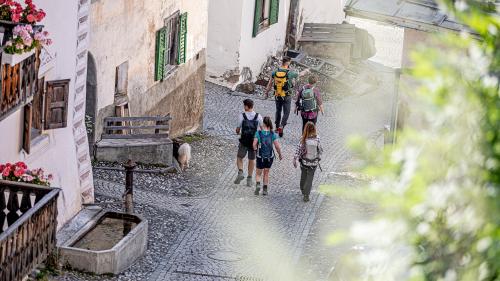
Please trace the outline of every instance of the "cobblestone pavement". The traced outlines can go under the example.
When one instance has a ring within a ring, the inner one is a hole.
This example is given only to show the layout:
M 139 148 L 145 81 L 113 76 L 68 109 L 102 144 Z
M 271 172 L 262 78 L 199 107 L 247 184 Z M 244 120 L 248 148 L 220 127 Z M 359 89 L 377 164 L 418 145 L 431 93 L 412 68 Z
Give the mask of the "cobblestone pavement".
M 317 228 L 331 213 L 316 216 L 325 198 L 317 189 L 317 185 L 330 182 L 328 174 L 343 170 L 352 157 L 344 145 L 347 136 L 354 133 L 375 137 L 389 120 L 390 110 L 389 98 L 381 95 L 346 98 L 339 102 L 332 101 L 325 105 L 326 116 L 320 116 L 318 126 L 325 152 L 322 164 L 323 172 L 318 172 L 310 202 L 303 203 L 298 186 L 300 169 L 294 169 L 291 159 L 300 134 L 301 120 L 297 115 L 290 116 L 289 124 L 285 130 L 285 137 L 280 140 L 286 157 L 281 161 L 276 161 L 271 171 L 270 193 L 267 197 L 253 195 L 253 188 L 233 184 L 236 175 L 235 158 L 238 137 L 234 134 L 235 120 L 241 110 L 244 96 L 232 94 L 225 88 L 207 82 L 206 87 L 206 107 L 204 128 L 208 136 L 203 140 L 193 143 L 193 165 L 187 173 L 160 188 L 154 187 L 155 181 L 148 182 L 146 178 L 136 182 L 134 198 L 137 203 L 177 213 L 188 222 L 168 247 L 155 250 L 162 258 L 150 271 L 135 275 L 133 268 L 117 278 L 121 280 L 194 280 L 287 280 L 316 280 L 298 274 L 296 264 L 305 260 L 312 261 L 311 255 L 319 246 L 316 235 L 309 233 Z M 114 178 L 104 175 L 95 179 L 96 195 L 118 199 L 124 186 Z M 274 101 L 256 99 L 256 112 L 274 117 Z M 204 192 L 195 192 L 192 196 L 167 190 L 179 188 L 189 190 L 200 182 L 205 185 Z M 150 241 L 149 246 L 158 247 Z M 149 231 L 153 235 L 159 235 L 154 231 Z M 152 224 L 160 223 L 157 218 Z M 152 216 L 145 214 L 148 219 Z

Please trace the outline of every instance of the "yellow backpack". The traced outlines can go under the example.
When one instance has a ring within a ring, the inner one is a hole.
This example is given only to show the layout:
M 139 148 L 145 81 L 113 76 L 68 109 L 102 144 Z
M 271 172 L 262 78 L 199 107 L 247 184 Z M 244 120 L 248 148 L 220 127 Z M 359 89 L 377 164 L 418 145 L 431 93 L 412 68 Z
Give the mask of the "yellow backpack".
M 274 84 L 275 96 L 280 97 L 284 97 L 288 94 L 289 90 L 288 75 L 288 69 L 283 69 L 279 68 L 275 73 L 274 78 Z

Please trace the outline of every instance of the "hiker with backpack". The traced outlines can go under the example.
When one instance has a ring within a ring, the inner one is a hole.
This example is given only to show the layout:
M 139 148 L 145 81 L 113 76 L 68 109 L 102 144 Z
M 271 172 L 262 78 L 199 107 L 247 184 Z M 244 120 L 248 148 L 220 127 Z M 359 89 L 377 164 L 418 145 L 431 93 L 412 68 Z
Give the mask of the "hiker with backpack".
M 319 88 L 316 86 L 317 80 L 316 76 L 311 75 L 308 79 L 308 84 L 304 85 L 298 93 L 295 99 L 296 101 L 295 113 L 301 112 L 302 122 L 303 120 L 302 133 L 304 129 L 307 122 L 317 123 L 318 112 L 321 112 L 324 116 L 324 111 L 323 104 Z
M 263 126 L 263 119 L 260 114 L 257 113 L 253 110 L 254 106 L 254 101 L 250 99 L 246 99 L 243 101 L 244 107 L 244 112 L 239 115 L 238 120 L 238 124 L 235 133 L 240 135 L 237 157 L 237 161 L 238 175 L 234 182 L 235 184 L 239 184 L 245 178 L 243 174 L 243 160 L 248 154 L 248 165 L 247 186 L 251 187 L 253 184 L 252 178 L 255 166 L 256 152 L 253 146 L 255 133 Z
M 292 97 L 294 94 L 293 89 L 294 85 L 292 80 L 304 75 L 310 71 L 307 69 L 299 73 L 288 68 L 292 60 L 288 57 L 284 57 L 282 61 L 282 66 L 272 72 L 272 74 L 264 94 L 268 98 L 268 94 L 272 86 L 274 90 L 276 109 L 275 119 L 276 129 L 280 137 L 283 137 L 283 130 L 287 123 L 290 114 Z
M 315 123 L 307 122 L 303 131 L 303 134 L 295 152 L 293 163 L 294 167 L 297 168 L 299 162 L 300 164 L 301 172 L 300 187 L 303 197 L 303 202 L 308 202 L 311 190 L 315 172 L 319 164 L 323 150 L 320 143 L 319 136 L 317 135 Z
M 262 195 L 267 195 L 268 193 L 269 177 L 270 169 L 273 163 L 275 157 L 274 148 L 278 154 L 278 158 L 282 161 L 282 154 L 280 145 L 278 141 L 278 136 L 274 133 L 273 129 L 273 125 L 270 117 L 265 117 L 263 120 L 262 130 L 256 132 L 253 144 L 253 148 L 257 151 L 257 161 L 256 184 L 256 188 L 254 194 L 259 196 L 260 190 L 261 178 L 263 182 L 263 190 Z

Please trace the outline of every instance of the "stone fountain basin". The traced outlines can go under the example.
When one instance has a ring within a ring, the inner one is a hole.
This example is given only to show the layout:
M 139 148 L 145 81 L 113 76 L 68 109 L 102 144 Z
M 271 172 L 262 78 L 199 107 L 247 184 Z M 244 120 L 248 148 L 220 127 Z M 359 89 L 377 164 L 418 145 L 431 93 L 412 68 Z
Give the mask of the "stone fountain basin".
M 116 212 L 102 211 L 71 238 L 59 247 L 60 259 L 63 265 L 77 270 L 98 274 L 119 274 L 133 264 L 137 258 L 143 256 L 147 248 L 147 240 L 148 222 L 142 216 Z

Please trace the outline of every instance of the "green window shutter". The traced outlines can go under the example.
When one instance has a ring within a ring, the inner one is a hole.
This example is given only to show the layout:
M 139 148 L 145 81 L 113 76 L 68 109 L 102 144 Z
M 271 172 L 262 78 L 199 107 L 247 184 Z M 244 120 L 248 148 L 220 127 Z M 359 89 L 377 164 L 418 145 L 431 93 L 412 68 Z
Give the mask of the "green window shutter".
M 274 24 L 278 22 L 279 14 L 279 4 L 280 0 L 271 0 L 270 3 L 269 22 L 270 25 Z
M 262 8 L 263 10 L 262 1 L 260 0 L 255 0 L 255 9 L 254 18 L 253 33 L 253 37 L 256 37 L 259 30 L 259 26 L 261 21 Z
M 179 33 L 178 40 L 179 40 L 178 45 L 178 51 L 177 64 L 181 64 L 185 63 L 186 59 L 186 49 L 187 29 L 187 12 L 184 13 L 180 15 Z
M 166 78 L 169 73 L 169 66 L 171 63 L 171 42 L 170 44 L 171 38 L 171 27 L 170 25 L 166 25 L 166 26 L 162 28 L 165 32 L 164 48 L 163 53 L 164 53 L 163 58 L 163 62 L 162 79 Z
M 161 80 L 163 77 L 164 68 L 165 52 L 165 46 L 167 31 L 165 28 L 161 28 L 163 29 L 158 30 L 156 34 L 156 38 L 155 67 L 155 81 Z

